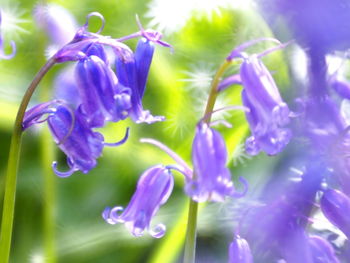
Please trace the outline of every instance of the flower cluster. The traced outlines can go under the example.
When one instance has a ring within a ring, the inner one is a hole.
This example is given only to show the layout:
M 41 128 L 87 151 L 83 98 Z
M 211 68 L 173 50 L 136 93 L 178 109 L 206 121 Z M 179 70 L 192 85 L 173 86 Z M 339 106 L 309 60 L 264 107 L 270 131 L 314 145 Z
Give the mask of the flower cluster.
M 334 38 L 323 38 L 319 33 L 325 34 L 323 28 L 334 27 L 345 22 L 340 16 L 328 23 L 317 17 L 306 17 L 304 11 L 300 11 L 301 3 L 291 4 L 286 1 L 261 0 L 262 7 L 268 4 L 283 9 L 286 20 L 292 24 L 296 39 L 301 46 L 308 46 L 308 80 L 306 92 L 298 91 L 299 97 L 294 99 L 300 109 L 297 114 L 292 112 L 286 102 L 283 101 L 271 74 L 261 60 L 263 56 L 285 45 L 280 45 L 259 54 L 247 55 L 242 51 L 253 44 L 265 40 L 277 42 L 271 39 L 260 39 L 248 42 L 234 49 L 226 59 L 230 61 L 238 59 L 242 61 L 239 73 L 222 80 L 219 88 L 224 89 L 233 84 L 243 85 L 242 102 L 250 110 L 245 114 L 252 134 L 246 141 L 246 149 L 249 154 L 255 155 L 262 151 L 269 155 L 275 155 L 285 150 L 287 144 L 291 144 L 288 160 L 283 159 L 283 164 L 271 178 L 259 199 L 262 204 L 249 207 L 242 217 L 237 233 L 230 247 L 230 263 L 247 262 L 329 262 L 336 263 L 349 261 L 350 204 L 349 163 L 349 122 L 342 113 L 339 102 L 350 97 L 349 84 L 339 72 L 328 72 L 326 58 L 328 52 L 342 50 L 347 43 L 345 33 Z M 348 239 L 342 244 L 336 244 L 332 230 L 320 231 L 312 227 L 318 223 L 315 213 L 321 213 L 330 223 L 341 231 Z M 326 13 L 334 11 L 340 5 L 321 0 L 323 6 L 330 6 L 330 10 L 321 10 Z M 314 31 L 305 33 L 305 21 L 309 21 Z M 348 13 L 350 9 L 346 8 L 339 13 Z M 287 11 L 286 6 L 290 6 L 291 10 Z
M 158 165 L 150 168 L 140 177 L 136 191 L 127 208 L 120 216 L 115 213 L 122 209 L 118 206 L 113 208 L 107 207 L 102 214 L 106 222 L 111 224 L 120 223 L 124 223 L 131 231 L 136 236 L 140 236 L 145 229 L 149 229 L 151 219 L 155 214 L 160 206 L 168 199 L 171 193 L 173 181 L 172 177 L 171 170 L 176 170 L 185 176 L 186 183 L 184 190 L 194 201 L 199 202 L 211 201 L 216 202 L 223 202 L 227 196 L 235 198 L 243 197 L 247 191 L 247 183 L 242 177 L 240 180 L 244 186 L 243 192 L 237 192 L 234 187 L 229 169 L 226 167 L 227 153 L 225 142 L 220 133 L 210 127 L 207 123 L 200 121 L 197 126 L 195 135 L 192 146 L 192 155 L 193 169 L 179 156 L 165 145 L 154 139 L 141 139 L 141 142 L 153 144 L 169 155 L 177 163 L 168 166 Z M 162 224 L 159 231 L 150 231 L 150 234 L 155 237 L 161 237 L 165 232 L 165 228 Z
M 67 155 L 67 163 L 70 169 L 66 172 L 57 171 L 57 163 L 53 162 L 53 169 L 58 176 L 65 177 L 79 170 L 85 174 L 97 165 L 96 159 L 102 154 L 103 146 L 119 146 L 128 139 L 128 129 L 124 138 L 116 143 L 106 143 L 102 134 L 93 129 L 105 126 L 106 122 L 117 122 L 129 117 L 137 123 L 151 123 L 164 120 L 163 116 L 152 116 L 149 111 L 143 109 L 142 100 L 154 51 L 154 42 L 169 47 L 170 45 L 161 40 L 161 34 L 152 30 L 144 30 L 140 24 L 140 31 L 120 39 L 114 39 L 100 34 L 104 24 L 104 18 L 98 13 L 92 13 L 87 16 L 87 22 L 79 28 L 70 42 L 65 43 L 66 39 L 61 38 L 56 35 L 52 36 L 52 43 L 63 46 L 52 56 L 56 63 L 71 61 L 75 62 L 74 75 L 66 81 L 59 81 L 60 86 L 56 89 L 55 99 L 35 106 L 26 112 L 22 126 L 24 131 L 33 125 L 46 121 L 55 140 L 59 147 Z M 43 7 L 39 5 L 36 10 L 36 15 L 43 25 L 47 24 L 47 28 L 56 30 L 47 30 L 63 32 L 70 29 L 64 28 L 51 18 L 48 7 Z M 93 15 L 101 18 L 102 26 L 98 33 L 88 32 L 88 22 Z M 121 42 L 134 37 L 141 37 L 134 53 L 127 45 Z M 73 71 L 71 67 L 63 74 L 69 74 Z M 106 52 L 109 47 L 114 52 Z M 111 67 L 115 64 L 115 70 Z

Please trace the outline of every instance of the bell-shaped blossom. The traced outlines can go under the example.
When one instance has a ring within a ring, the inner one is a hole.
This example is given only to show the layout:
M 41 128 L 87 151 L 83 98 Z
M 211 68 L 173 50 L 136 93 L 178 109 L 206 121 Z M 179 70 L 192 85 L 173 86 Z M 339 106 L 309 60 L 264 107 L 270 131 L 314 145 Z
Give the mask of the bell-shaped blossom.
M 102 154 L 102 150 L 105 145 L 114 146 L 120 145 L 126 141 L 128 134 L 127 133 L 125 138 L 118 143 L 112 144 L 105 143 L 102 134 L 93 131 L 86 121 L 85 117 L 80 108 L 74 111 L 62 102 L 58 101 L 54 101 L 37 105 L 26 112 L 22 126 L 24 130 L 35 124 L 41 123 L 47 121 L 49 127 L 55 141 L 59 147 L 67 156 L 67 163 L 70 169 L 64 173 L 57 170 L 57 162 L 53 162 L 53 168 L 56 174 L 61 177 L 66 177 L 79 170 L 87 174 L 91 169 L 95 167 L 97 163 L 96 159 Z
M 150 67 L 152 61 L 154 50 L 154 44 L 146 39 L 140 39 L 136 48 L 134 59 L 126 61 L 119 57 L 117 57 L 116 62 L 116 72 L 119 82 L 119 86 L 121 90 L 127 88 L 131 90 L 131 104 L 130 115 L 131 119 L 138 123 L 146 122 L 147 123 L 151 123 L 164 120 L 164 117 L 160 116 L 152 116 L 148 110 L 144 110 L 142 104 L 142 100 Z
M 235 48 L 227 58 L 227 61 L 231 61 L 237 58 L 244 60 L 240 67 L 240 72 L 223 80 L 219 85 L 219 90 L 222 90 L 233 84 L 241 84 L 244 88 L 242 92 L 242 104 L 250 110 L 245 112 L 252 134 L 246 141 L 246 151 L 251 155 L 257 155 L 260 151 L 264 151 L 269 155 L 274 155 L 279 153 L 289 142 L 292 136 L 291 130 L 285 127 L 290 122 L 290 111 L 287 104 L 283 101 L 276 84 L 271 74 L 261 60 L 261 57 L 266 55 L 278 49 L 284 48 L 289 43 L 281 44 L 278 40 L 271 38 L 262 38 L 247 42 Z M 243 52 L 245 49 L 262 41 L 271 41 L 280 45 L 266 50 L 259 54 L 248 55 Z
M 214 201 L 223 201 L 227 195 L 228 196 L 240 197 L 245 194 L 239 194 L 235 191 L 233 183 L 231 179 L 231 174 L 229 170 L 226 166 L 227 158 L 227 152 L 225 142 L 220 133 L 208 126 L 208 124 L 202 122 L 198 124 L 192 146 L 192 157 L 194 169 L 194 174 L 193 178 L 187 181 L 185 188 L 186 193 L 194 200 L 198 202 L 201 202 L 209 200 Z M 245 183 L 245 191 L 248 189 Z
M 340 262 L 337 258 L 334 250 L 331 244 L 326 240 L 318 236 L 310 236 L 308 239 L 309 245 L 311 249 L 313 261 L 313 263 L 338 263 Z
M 242 97 L 243 105 L 251 110 L 245 113 L 252 133 L 252 136 L 247 139 L 246 144 L 246 149 L 249 154 L 255 155 L 262 151 L 270 155 L 274 155 L 280 152 L 289 142 L 291 138 L 291 131 L 285 127 L 289 122 L 289 109 L 287 105 L 282 99 L 270 72 L 268 70 L 257 56 L 249 56 L 243 60 L 240 70 L 240 75 L 243 87 Z
M 2 13 L 0 8 L 0 59 L 6 59 L 6 60 L 10 59 L 14 57 L 16 53 L 16 46 L 14 41 L 11 41 L 10 44 L 12 49 L 12 53 L 7 55 L 4 51 L 3 36 L 1 32 L 2 18 Z
M 141 176 L 138 182 L 136 191 L 126 209 L 120 214 L 118 213 L 124 208 L 120 207 L 116 207 L 112 208 L 108 207 L 103 211 L 102 215 L 106 222 L 111 224 L 122 223 L 127 227 L 134 236 L 142 236 L 144 231 L 148 230 L 153 237 L 158 238 L 162 237 L 165 233 L 165 226 L 162 224 L 157 225 L 154 230 L 149 230 L 151 221 L 159 209 L 168 199 L 173 189 L 174 180 L 169 168 L 160 165 L 156 165 L 145 171 Z
M 350 239 L 350 198 L 346 195 L 340 191 L 332 189 L 325 190 L 320 202 L 321 204 L 321 209 L 323 213 L 330 222 L 336 226 Z
M 114 73 L 106 64 L 103 60 L 96 56 L 93 55 L 81 60 L 77 63 L 76 72 L 76 76 L 78 84 L 78 88 L 81 100 L 81 108 L 85 115 L 90 126 L 93 127 L 100 127 L 104 126 L 105 121 L 117 121 L 121 119 L 125 119 L 127 117 L 127 113 L 131 106 L 130 101 L 130 97 L 127 93 L 124 98 L 124 102 L 118 102 L 118 106 L 115 96 L 115 87 L 118 81 Z
M 250 247 L 247 241 L 239 236 L 240 235 L 236 235 L 234 239 L 230 244 L 229 249 L 229 263 L 253 263 L 253 257 L 251 252 Z

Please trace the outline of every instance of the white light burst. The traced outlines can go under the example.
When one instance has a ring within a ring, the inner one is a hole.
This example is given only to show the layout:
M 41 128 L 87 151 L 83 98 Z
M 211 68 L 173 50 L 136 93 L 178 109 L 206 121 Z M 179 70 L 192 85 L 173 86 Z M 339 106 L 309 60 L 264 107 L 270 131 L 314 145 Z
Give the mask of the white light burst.
M 1 3 L 0 9 L 1 11 L 1 19 L 2 17 L 1 25 L 1 29 L 0 29 L 3 34 L 7 36 L 11 39 L 13 38 L 18 39 L 20 38 L 20 34 L 25 33 L 30 33 L 20 25 L 24 23 L 28 23 L 29 21 L 30 20 L 23 19 L 21 18 L 25 12 L 19 8 L 18 4 Z
M 178 31 L 184 27 L 189 19 L 193 16 L 205 16 L 209 19 L 211 19 L 213 14 L 221 15 L 221 8 L 244 9 L 248 9 L 252 7 L 252 0 L 175 0 L 177 1 L 169 0 L 152 0 L 148 6 L 148 11 L 145 16 L 151 19 L 149 26 L 154 27 L 166 34 L 170 34 Z

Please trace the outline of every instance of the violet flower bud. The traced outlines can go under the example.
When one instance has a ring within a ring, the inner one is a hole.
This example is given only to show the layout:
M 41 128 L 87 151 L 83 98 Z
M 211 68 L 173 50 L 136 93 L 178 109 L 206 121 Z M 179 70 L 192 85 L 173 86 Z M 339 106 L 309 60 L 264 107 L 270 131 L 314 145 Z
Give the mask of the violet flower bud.
M 254 155 L 258 154 L 261 150 L 266 152 L 269 155 L 274 155 L 280 152 L 289 142 L 292 136 L 291 132 L 288 128 L 284 128 L 285 125 L 289 123 L 289 109 L 286 103 L 282 100 L 277 87 L 269 71 L 257 56 L 250 56 L 244 60 L 241 66 L 240 74 L 243 87 L 244 87 L 242 94 L 243 105 L 250 109 L 250 111 L 245 113 L 253 135 L 246 140 L 246 149 L 249 154 Z
M 166 202 L 171 194 L 173 188 L 174 182 L 173 176 L 168 168 L 161 165 L 156 165 L 146 170 L 141 176 L 138 182 L 136 191 L 126 209 L 119 215 L 118 212 L 124 209 L 121 207 L 116 207 L 112 208 L 108 207 L 103 211 L 102 216 L 106 222 L 110 224 L 125 223 L 125 225 L 134 236 L 138 237 L 143 235 L 144 230 L 148 230 L 150 227 L 151 218 L 156 214 L 160 207 L 162 205 Z M 153 237 L 158 238 L 162 237 L 165 233 L 165 226 L 162 224 L 158 224 L 154 230 L 149 230 L 150 233 Z
M 155 122 L 164 120 L 164 116 L 152 116 L 148 110 L 144 110 L 142 104 L 142 99 L 144 92 L 148 74 L 153 55 L 154 49 L 153 44 L 149 41 L 141 39 L 138 43 L 133 60 L 127 61 L 122 60 L 119 56 L 116 60 L 116 73 L 119 81 L 120 87 L 118 88 L 123 89 L 127 88 L 131 90 L 131 102 L 132 106 L 130 110 L 130 116 L 136 123 L 140 123 L 145 122 L 149 124 Z
M 81 108 L 85 115 L 90 127 L 100 127 L 104 126 L 105 121 L 117 121 L 126 117 L 121 113 L 130 109 L 131 105 L 127 103 L 129 102 L 128 98 L 120 99 L 121 100 L 119 108 L 121 104 L 123 109 L 119 109 L 115 98 L 115 86 L 118 81 L 113 71 L 98 57 L 93 55 L 79 61 L 76 68 L 76 75 L 78 84 L 78 88 L 82 102 L 81 104 Z
M 253 258 L 248 242 L 244 239 L 237 235 L 236 235 L 234 239 L 230 244 L 229 251 L 229 263 L 253 263 Z
M 333 248 L 331 244 L 326 240 L 318 236 L 310 236 L 308 240 L 310 248 L 312 253 L 313 263 L 339 263 L 339 261 L 336 256 Z
M 247 188 L 245 182 L 241 177 L 241 179 L 245 185 L 245 189 L 243 194 L 239 194 L 235 191 L 233 183 L 231 179 L 231 174 L 229 170 L 226 166 L 227 156 L 227 152 L 225 142 L 220 133 L 211 128 L 205 123 L 199 123 L 197 127 L 195 138 L 194 137 L 192 148 L 192 157 L 195 174 L 195 177 L 187 181 L 185 188 L 186 193 L 194 200 L 198 202 L 201 202 L 209 200 L 214 201 L 224 201 L 226 196 L 241 197 L 246 192 Z
M 320 202 L 321 206 L 321 209 L 323 213 L 330 222 L 336 226 L 350 239 L 350 199 L 347 195 L 337 190 L 333 189 L 329 189 L 324 192 Z

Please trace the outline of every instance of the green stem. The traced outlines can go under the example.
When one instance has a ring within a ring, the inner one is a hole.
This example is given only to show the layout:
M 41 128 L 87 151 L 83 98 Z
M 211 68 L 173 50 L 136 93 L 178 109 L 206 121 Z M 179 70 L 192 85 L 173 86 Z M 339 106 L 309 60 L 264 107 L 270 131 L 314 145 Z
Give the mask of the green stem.
M 197 216 L 198 208 L 198 203 L 190 199 L 189 205 L 188 218 L 186 236 L 185 245 L 184 258 L 183 262 L 186 263 L 194 263 L 195 259 L 196 241 Z
M 44 200 L 43 207 L 43 231 L 44 257 L 46 263 L 57 263 L 55 236 L 55 214 L 56 192 L 56 176 L 53 175 L 51 164 L 55 154 L 53 141 L 51 135 L 48 128 L 45 128 L 41 134 L 40 138 L 41 152 L 41 162 L 43 181 Z M 45 87 L 40 90 L 40 101 L 47 101 L 51 98 L 52 94 L 51 90 L 48 85 L 46 85 L 47 80 L 41 85 Z
M 55 181 L 56 177 L 52 173 L 51 163 L 54 158 L 54 150 L 51 135 L 47 128 L 41 135 L 41 146 L 42 150 L 41 155 L 41 167 L 43 167 L 44 195 L 44 216 L 43 220 L 44 244 L 44 257 L 46 263 L 55 263 L 56 261 L 55 227 L 55 215 L 54 206 L 56 199 L 56 185 Z
M 2 220 L 1 226 L 0 247 L 0 263 L 7 263 L 9 262 L 12 234 L 14 215 L 15 202 L 17 178 L 17 173 L 20 153 L 22 132 L 22 124 L 24 115 L 29 102 L 32 95 L 41 80 L 48 71 L 56 62 L 54 58 L 51 58 L 41 69 L 37 74 L 28 88 L 23 98 L 18 111 L 15 122 L 11 140 L 7 172 L 6 176 Z
M 188 215 L 187 228 L 185 244 L 184 255 L 183 263 L 195 263 L 196 236 L 198 203 L 194 201 L 190 198 L 189 210 Z M 204 121 L 209 124 L 211 119 L 211 115 L 215 105 L 216 99 L 218 95 L 218 86 L 220 82 L 221 78 L 232 62 L 226 60 L 219 68 L 215 75 L 211 84 L 211 90 L 208 98 L 206 107 L 204 115 L 205 116 Z M 195 178 L 195 170 L 192 177 Z

